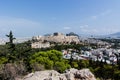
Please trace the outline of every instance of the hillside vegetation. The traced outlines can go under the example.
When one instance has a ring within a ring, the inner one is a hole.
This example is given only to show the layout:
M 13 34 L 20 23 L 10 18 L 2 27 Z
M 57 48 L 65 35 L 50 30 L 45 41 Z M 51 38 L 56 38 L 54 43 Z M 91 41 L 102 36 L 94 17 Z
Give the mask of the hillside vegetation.
M 66 48 L 73 48 L 79 50 L 81 49 L 77 47 L 82 47 L 84 46 L 73 44 L 75 45 L 57 45 L 54 47 L 43 49 L 32 49 L 31 46 L 31 42 L 29 41 L 23 43 L 15 44 L 13 42 L 14 38 L 15 39 L 11 31 L 9 35 L 6 36 L 9 38 L 9 42 L 8 42 L 4 45 L 0 45 L 0 80 L 14 80 L 18 77 L 21 77 L 31 72 L 39 71 L 44 70 L 51 70 L 53 69 L 61 73 L 65 71 L 66 69 L 73 68 L 80 69 L 85 68 L 89 68 L 95 75 L 97 77 L 104 80 L 108 79 L 112 79 L 116 80 L 120 79 L 120 64 L 113 65 L 111 64 L 107 64 L 102 62 L 87 60 L 74 60 L 70 59 L 70 60 L 63 59 L 63 56 L 61 52 L 61 49 Z

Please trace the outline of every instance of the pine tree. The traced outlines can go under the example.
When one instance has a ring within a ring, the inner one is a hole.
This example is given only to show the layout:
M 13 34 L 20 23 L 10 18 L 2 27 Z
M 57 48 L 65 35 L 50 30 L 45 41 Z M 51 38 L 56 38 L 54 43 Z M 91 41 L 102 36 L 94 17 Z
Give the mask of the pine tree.
M 15 44 L 13 42 L 14 39 L 17 39 L 13 37 L 12 31 L 9 31 L 11 32 L 7 35 L 5 35 L 9 38 L 9 42 L 6 43 L 7 47 L 8 47 L 9 53 L 7 55 L 8 60 L 13 62 L 15 58 L 15 53 L 14 55 L 15 48 Z

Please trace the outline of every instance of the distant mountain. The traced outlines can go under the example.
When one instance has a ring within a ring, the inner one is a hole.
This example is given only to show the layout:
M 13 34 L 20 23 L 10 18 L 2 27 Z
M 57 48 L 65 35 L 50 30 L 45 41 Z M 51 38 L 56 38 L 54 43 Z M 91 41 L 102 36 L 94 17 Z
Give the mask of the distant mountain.
M 105 35 L 97 35 L 91 36 L 89 37 L 98 38 L 105 38 L 112 39 L 110 38 L 120 39 L 120 32 L 116 32 L 116 33 Z
M 116 32 L 118 33 L 109 34 L 112 36 L 120 37 L 120 32 Z
M 106 37 L 111 38 L 119 38 L 120 40 L 120 32 L 116 32 L 118 33 L 114 33 L 106 36 Z

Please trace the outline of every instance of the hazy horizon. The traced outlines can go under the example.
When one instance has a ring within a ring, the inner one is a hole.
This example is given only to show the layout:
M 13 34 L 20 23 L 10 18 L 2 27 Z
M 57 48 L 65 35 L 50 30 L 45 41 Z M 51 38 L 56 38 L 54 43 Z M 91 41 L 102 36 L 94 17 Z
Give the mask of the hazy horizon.
M 65 33 L 74 32 L 78 34 L 82 34 L 89 35 L 87 34 L 94 35 L 106 35 L 118 32 L 120 32 L 120 22 L 119 24 L 120 18 L 120 0 L 1 0 L 0 3 L 0 29 L 0 37 L 5 37 L 5 35 L 9 33 L 10 30 L 12 30 L 15 36 L 18 37 L 27 37 L 39 35 L 43 35 L 48 33 L 59 32 Z

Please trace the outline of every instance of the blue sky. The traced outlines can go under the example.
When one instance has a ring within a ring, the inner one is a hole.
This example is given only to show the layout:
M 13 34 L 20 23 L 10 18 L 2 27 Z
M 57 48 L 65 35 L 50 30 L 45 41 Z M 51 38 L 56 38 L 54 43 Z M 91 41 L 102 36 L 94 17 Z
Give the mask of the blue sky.
M 0 37 L 4 37 L 10 30 L 12 30 L 15 36 L 18 37 L 27 37 L 31 36 L 47 34 L 47 33 L 60 32 L 66 33 L 70 32 L 74 32 L 80 34 L 100 35 L 104 35 L 113 33 L 118 32 L 120 31 L 120 0 L 0 0 Z

